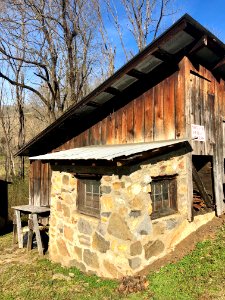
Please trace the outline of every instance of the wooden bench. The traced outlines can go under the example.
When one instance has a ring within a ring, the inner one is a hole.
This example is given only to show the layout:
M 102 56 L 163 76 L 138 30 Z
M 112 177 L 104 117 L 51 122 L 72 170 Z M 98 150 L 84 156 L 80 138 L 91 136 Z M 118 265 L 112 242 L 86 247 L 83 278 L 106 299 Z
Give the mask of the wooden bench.
M 43 255 L 43 249 L 40 232 L 38 222 L 38 218 L 41 217 L 48 217 L 50 214 L 50 207 L 46 206 L 20 205 L 22 206 L 16 206 L 12 207 L 14 210 L 15 218 L 13 224 L 13 241 L 14 245 L 16 243 L 16 239 L 18 239 L 18 244 L 19 248 L 23 248 L 23 236 L 21 220 L 21 215 L 23 214 L 27 214 L 29 215 L 28 224 L 29 232 L 28 230 L 28 235 L 27 250 L 31 250 L 32 246 L 32 242 L 33 232 L 34 234 L 35 232 L 38 249 L 39 254 Z

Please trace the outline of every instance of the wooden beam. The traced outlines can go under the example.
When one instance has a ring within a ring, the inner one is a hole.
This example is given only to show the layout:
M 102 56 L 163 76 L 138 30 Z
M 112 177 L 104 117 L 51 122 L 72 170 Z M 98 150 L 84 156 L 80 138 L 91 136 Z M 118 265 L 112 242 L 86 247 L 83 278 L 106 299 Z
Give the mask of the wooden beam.
M 210 198 L 200 177 L 194 165 L 192 163 L 192 168 L 193 180 L 194 180 L 197 187 L 201 196 L 202 196 L 203 200 L 208 208 L 210 208 L 212 207 L 212 203 Z
M 105 92 L 115 96 L 120 95 L 121 95 L 121 92 L 117 89 L 113 87 L 106 87 L 108 88 L 103 91 Z
M 213 67 L 212 71 L 216 71 L 220 68 L 225 65 L 225 58 L 223 58 Z
M 117 166 L 95 166 L 67 165 L 57 165 L 51 164 L 51 167 L 53 171 L 57 171 L 74 173 L 81 174 L 89 174 L 106 175 L 110 175 L 114 174 L 121 175 L 125 175 L 130 173 L 130 169 L 129 167 Z
M 128 75 L 135 78 L 140 79 L 142 79 L 146 77 L 146 74 L 142 72 L 135 69 L 130 70 L 127 74 Z
M 102 105 L 98 103 L 93 101 L 90 101 L 88 102 L 84 105 L 93 107 L 98 108 L 102 106 Z
M 158 47 L 156 51 L 152 52 L 151 55 L 155 56 L 157 58 L 166 63 L 176 63 L 175 55 L 171 54 L 165 50 L 160 47 Z
M 199 39 L 195 44 L 191 50 L 189 51 L 188 55 L 192 55 L 196 53 L 198 51 L 202 49 L 202 48 L 207 46 L 208 42 L 208 37 L 204 35 L 204 36 Z

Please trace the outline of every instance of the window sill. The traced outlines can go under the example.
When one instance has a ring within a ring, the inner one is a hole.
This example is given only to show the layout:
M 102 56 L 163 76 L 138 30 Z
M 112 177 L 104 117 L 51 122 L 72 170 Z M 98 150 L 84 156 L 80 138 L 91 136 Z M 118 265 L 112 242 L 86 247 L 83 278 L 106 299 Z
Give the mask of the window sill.
M 100 219 L 100 214 L 92 214 L 85 211 L 79 210 L 76 211 L 80 214 L 80 215 L 89 217 L 90 218 Z
M 155 220 L 160 219 L 167 217 L 171 217 L 173 215 L 179 215 L 179 212 L 176 210 L 172 210 L 172 209 L 169 211 L 157 213 L 152 213 L 150 216 L 151 220 Z
M 95 216 L 91 214 L 89 214 L 85 212 L 78 210 L 76 212 L 77 217 L 81 217 L 87 220 L 96 222 L 97 223 L 98 223 L 100 219 L 100 215 L 96 216 L 98 215 Z

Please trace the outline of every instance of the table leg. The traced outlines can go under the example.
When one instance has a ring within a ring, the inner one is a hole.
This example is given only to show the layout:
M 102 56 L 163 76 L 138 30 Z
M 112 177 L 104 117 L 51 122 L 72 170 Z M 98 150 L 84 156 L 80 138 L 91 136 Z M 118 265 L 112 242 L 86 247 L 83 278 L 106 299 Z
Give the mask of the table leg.
M 34 231 L 36 235 L 37 244 L 38 248 L 38 251 L 40 255 L 43 255 L 43 248 L 41 238 L 40 232 L 38 224 L 38 221 L 37 214 L 34 213 L 33 215 L 33 219 Z
M 13 223 L 13 245 L 15 245 L 16 244 L 18 239 L 17 238 L 17 228 L 16 215 L 14 210 Z
M 19 210 L 15 210 L 16 222 L 17 229 L 18 243 L 19 248 L 23 248 L 23 235 L 22 230 L 21 219 L 21 215 Z
M 29 229 L 28 234 L 27 247 L 27 251 L 30 251 L 32 249 L 32 245 L 33 231 L 33 220 L 32 215 L 30 215 L 28 221 L 28 227 Z

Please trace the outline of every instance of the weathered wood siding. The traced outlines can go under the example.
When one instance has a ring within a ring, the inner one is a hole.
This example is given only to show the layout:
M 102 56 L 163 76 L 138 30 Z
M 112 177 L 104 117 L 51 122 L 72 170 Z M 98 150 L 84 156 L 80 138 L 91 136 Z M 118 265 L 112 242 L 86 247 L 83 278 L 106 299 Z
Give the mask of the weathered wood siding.
M 191 124 L 202 125 L 205 127 L 206 138 L 206 142 L 193 141 L 192 146 L 193 150 L 192 154 L 199 155 L 211 155 L 213 158 L 213 170 L 214 188 L 217 214 L 221 215 L 225 208 L 223 200 L 224 196 L 223 189 L 224 174 L 223 129 L 223 123 L 225 115 L 225 107 L 224 103 L 225 99 L 225 84 L 223 80 L 214 77 L 210 71 L 201 66 L 195 66 L 185 57 L 185 76 L 186 88 L 185 86 L 186 100 L 185 105 L 187 118 L 186 135 L 191 138 Z
M 217 132 L 222 130 L 222 122 L 224 114 L 224 80 L 217 80 L 212 74 L 212 73 L 205 68 L 199 65 L 198 68 L 192 65 L 190 61 L 186 58 L 186 101 L 187 129 L 187 136 L 191 137 L 191 124 L 202 125 L 205 127 L 206 141 L 202 142 L 196 141 L 192 142 L 193 154 L 200 155 L 213 155 L 214 153 L 215 144 L 220 143 L 222 138 L 222 136 Z
M 80 147 L 90 145 L 134 143 L 173 139 L 185 137 L 186 132 L 185 125 L 184 87 L 184 62 L 180 62 L 180 71 L 175 73 L 152 88 L 117 111 L 113 112 L 107 117 L 79 135 L 57 148 L 57 150 L 64 150 L 76 147 Z
M 30 165 L 30 174 L 29 178 L 30 182 L 29 188 L 30 188 L 29 196 L 30 194 L 29 203 L 31 205 L 37 205 L 37 206 L 41 205 L 46 206 L 44 205 L 49 205 L 50 194 L 51 182 L 51 169 L 49 164 L 47 163 L 43 163 L 40 161 L 32 161 Z

